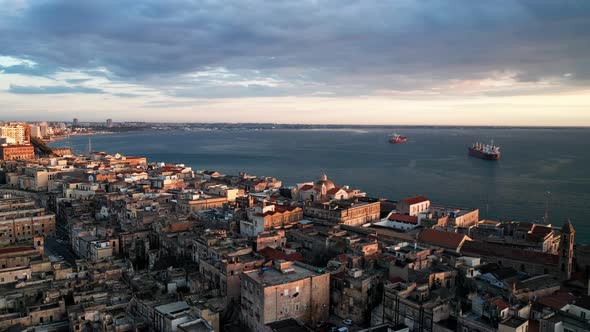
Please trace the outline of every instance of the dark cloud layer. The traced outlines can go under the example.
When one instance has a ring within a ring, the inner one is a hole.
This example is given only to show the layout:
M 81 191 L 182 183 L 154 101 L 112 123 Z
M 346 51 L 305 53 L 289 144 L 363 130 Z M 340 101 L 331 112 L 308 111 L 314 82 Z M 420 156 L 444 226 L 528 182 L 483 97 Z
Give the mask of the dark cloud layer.
M 478 79 L 493 71 L 513 71 L 518 73 L 515 79 L 534 83 L 546 77 L 574 74 L 567 84 L 585 84 L 590 77 L 590 44 L 587 39 L 590 28 L 590 1 L 585 0 L 437 1 L 318 0 L 286 1 L 239 0 L 215 1 L 107 0 L 93 1 L 47 0 L 31 2 L 23 9 L 0 14 L 0 54 L 29 59 L 45 66 L 43 73 L 58 68 L 106 68 L 120 80 L 156 84 L 173 84 L 176 75 L 212 67 L 223 67 L 232 70 L 257 70 L 266 75 L 282 77 L 303 76 L 302 80 L 324 84 L 341 94 L 362 93 L 383 89 L 415 89 L 451 79 Z M 227 94 L 274 95 L 273 88 L 254 85 L 244 88 L 228 87 Z M 306 90 L 294 85 L 275 89 L 277 95 Z M 177 94 L 192 94 L 182 88 Z M 24 72 L 32 68 L 12 68 Z M 203 90 L 193 92 L 199 96 Z

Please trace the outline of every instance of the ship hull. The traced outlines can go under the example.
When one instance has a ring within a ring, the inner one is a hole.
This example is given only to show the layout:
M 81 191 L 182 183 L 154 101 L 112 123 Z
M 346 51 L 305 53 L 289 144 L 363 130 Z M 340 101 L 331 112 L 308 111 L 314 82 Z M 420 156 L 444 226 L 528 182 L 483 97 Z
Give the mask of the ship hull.
M 497 154 L 485 153 L 481 151 L 470 148 L 469 149 L 469 156 L 481 159 L 488 160 L 494 160 L 492 161 L 498 160 L 500 159 L 500 155 L 499 153 Z
M 407 138 L 402 138 L 400 139 L 390 139 L 390 141 L 389 142 L 393 144 L 398 144 L 402 143 L 407 142 Z

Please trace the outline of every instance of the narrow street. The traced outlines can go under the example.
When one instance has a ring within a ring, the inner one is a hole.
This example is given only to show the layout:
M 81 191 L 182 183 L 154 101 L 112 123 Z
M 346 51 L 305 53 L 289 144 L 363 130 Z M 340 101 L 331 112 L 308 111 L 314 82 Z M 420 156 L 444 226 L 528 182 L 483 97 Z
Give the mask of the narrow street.
M 58 238 L 52 237 L 46 237 L 44 243 L 45 253 L 53 260 L 64 260 L 71 264 L 73 264 L 78 257 L 70 250 L 69 245 L 66 241 Z

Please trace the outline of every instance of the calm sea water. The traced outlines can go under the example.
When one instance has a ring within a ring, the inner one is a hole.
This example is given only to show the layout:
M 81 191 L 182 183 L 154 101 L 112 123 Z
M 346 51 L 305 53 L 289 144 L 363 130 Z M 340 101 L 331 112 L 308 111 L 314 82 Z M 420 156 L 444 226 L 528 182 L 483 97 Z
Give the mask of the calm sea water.
M 304 130 L 263 130 L 138 132 L 96 136 L 92 137 L 93 150 L 147 156 L 150 161 L 162 161 L 183 163 L 196 169 L 213 169 L 230 175 L 243 170 L 251 174 L 276 176 L 288 185 L 318 179 L 323 172 L 338 185 L 347 185 L 364 190 L 371 196 L 385 197 L 396 200 L 419 194 L 427 196 L 435 203 L 461 207 L 480 208 L 482 218 L 501 220 L 539 221 L 543 219 L 546 191 L 551 191 L 550 220 L 554 225 L 560 225 L 569 217 L 576 227 L 578 241 L 590 242 L 590 166 L 590 129 L 586 129 L 434 128 L 403 128 L 399 133 L 409 137 L 408 143 L 396 145 L 386 142 L 391 130 L 380 129 Z M 501 146 L 503 160 L 493 162 L 467 157 L 467 146 L 476 140 L 486 142 L 491 139 Z M 87 151 L 88 137 L 79 136 L 70 138 L 70 146 L 77 152 Z M 57 146 L 68 145 L 65 140 L 53 144 Z

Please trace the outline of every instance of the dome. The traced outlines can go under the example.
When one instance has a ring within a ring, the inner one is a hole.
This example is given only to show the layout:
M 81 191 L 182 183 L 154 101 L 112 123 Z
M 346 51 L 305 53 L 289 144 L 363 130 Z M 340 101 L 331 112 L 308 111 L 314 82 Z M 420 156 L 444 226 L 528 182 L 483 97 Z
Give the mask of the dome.
M 327 178 L 327 175 L 324 174 L 321 179 L 315 182 L 314 185 L 315 188 L 320 189 L 323 187 L 321 186 L 325 186 L 326 190 L 330 190 L 336 187 L 336 186 L 332 181 Z

